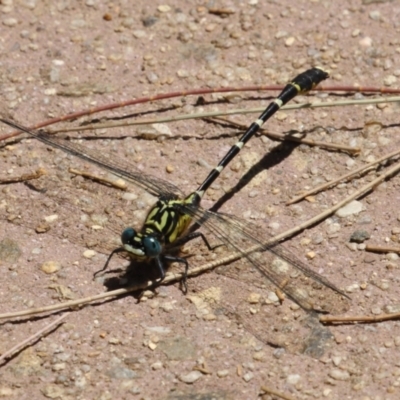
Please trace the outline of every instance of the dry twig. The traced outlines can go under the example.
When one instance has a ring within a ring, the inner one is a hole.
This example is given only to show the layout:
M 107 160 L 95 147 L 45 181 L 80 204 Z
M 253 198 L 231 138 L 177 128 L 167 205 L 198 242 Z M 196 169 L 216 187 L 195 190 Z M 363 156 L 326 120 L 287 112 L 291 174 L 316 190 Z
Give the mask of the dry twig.
M 61 324 L 61 322 L 71 313 L 67 312 L 37 332 L 21 342 L 16 345 L 9 350 L 4 353 L 0 356 L 0 363 L 11 357 L 15 354 L 21 350 L 30 343 L 37 340 L 48 332 L 52 330 L 57 326 Z

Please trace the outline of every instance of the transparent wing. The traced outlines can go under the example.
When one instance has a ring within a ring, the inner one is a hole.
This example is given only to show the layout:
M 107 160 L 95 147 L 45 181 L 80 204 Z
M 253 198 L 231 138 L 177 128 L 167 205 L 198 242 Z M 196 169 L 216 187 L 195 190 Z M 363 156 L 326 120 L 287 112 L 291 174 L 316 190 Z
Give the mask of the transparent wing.
M 115 161 L 99 152 L 74 142 L 40 132 L 33 131 L 28 128 L 7 119 L 0 118 L 1 121 L 34 137 L 46 144 L 89 162 L 109 171 L 115 175 L 131 182 L 146 190 L 151 194 L 157 197 L 173 198 L 180 197 L 184 197 L 182 191 L 174 185 L 168 182 L 145 173 L 137 169 L 133 164 L 123 160 Z
M 328 280 L 311 269 L 290 251 L 280 244 L 276 243 L 262 243 L 267 234 L 252 224 L 245 222 L 234 216 L 220 213 L 214 213 L 200 208 L 188 206 L 184 211 L 192 216 L 194 220 L 203 226 L 229 248 L 241 254 L 248 262 L 245 268 L 241 270 L 227 266 L 223 267 L 221 271 L 225 274 L 239 280 L 251 282 L 254 286 L 258 286 L 268 280 L 304 309 L 335 314 L 343 313 L 348 310 L 350 303 L 349 299 L 344 293 Z M 254 267 L 249 270 L 248 265 Z

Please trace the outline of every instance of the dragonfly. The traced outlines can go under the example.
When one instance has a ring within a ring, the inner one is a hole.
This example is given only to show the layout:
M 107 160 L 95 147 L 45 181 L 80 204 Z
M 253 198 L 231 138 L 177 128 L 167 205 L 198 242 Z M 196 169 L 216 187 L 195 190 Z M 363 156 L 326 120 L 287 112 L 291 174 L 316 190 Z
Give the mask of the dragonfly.
M 212 212 L 201 207 L 201 199 L 223 170 L 259 130 L 280 108 L 299 94 L 305 94 L 330 75 L 321 68 L 314 67 L 296 76 L 266 108 L 262 114 L 251 124 L 241 138 L 231 148 L 218 164 L 209 174 L 197 190 L 185 196 L 180 189 L 171 183 L 138 170 L 131 164 L 118 160 L 113 160 L 98 152 L 82 145 L 49 135 L 42 131 L 35 131 L 13 121 L 1 117 L 0 121 L 24 132 L 46 144 L 100 167 L 143 188 L 159 199 L 150 210 L 140 231 L 130 227 L 125 228 L 121 235 L 122 246 L 116 248 L 111 252 L 103 269 L 106 269 L 111 258 L 116 253 L 124 252 L 134 261 L 155 264 L 159 274 L 159 282 L 165 278 L 165 264 L 177 261 L 185 266 L 185 278 L 189 267 L 187 259 L 176 255 L 171 251 L 196 238 L 200 237 L 209 250 L 213 250 L 203 232 L 188 230 L 194 224 L 198 224 L 214 236 L 229 249 L 240 253 L 253 268 L 252 273 L 258 275 L 260 280 L 268 280 L 305 310 L 335 313 L 342 313 L 348 308 L 349 300 L 346 294 L 325 278 L 312 270 L 294 254 L 278 242 L 265 244 L 263 238 L 268 235 L 256 226 L 229 214 Z M 273 262 L 274 255 L 285 262 Z M 245 250 L 251 246 L 255 249 L 249 252 Z

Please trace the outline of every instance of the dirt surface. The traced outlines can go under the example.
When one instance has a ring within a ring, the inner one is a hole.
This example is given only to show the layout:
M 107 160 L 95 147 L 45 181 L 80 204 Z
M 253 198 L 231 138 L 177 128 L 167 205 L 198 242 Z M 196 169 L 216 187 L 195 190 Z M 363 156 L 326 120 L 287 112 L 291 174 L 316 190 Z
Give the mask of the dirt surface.
M 282 84 L 315 64 L 330 70 L 331 78 L 325 85 L 395 86 L 400 73 L 399 2 L 391 1 L 178 1 L 163 3 L 136 1 L 80 1 L 0 0 L 0 88 L 1 114 L 28 126 L 69 113 L 139 97 L 204 87 Z M 258 288 L 213 272 L 189 280 L 189 293 L 185 296 L 177 285 L 161 286 L 139 301 L 131 295 L 71 311 L 62 324 L 0 365 L 0 397 L 14 399 L 253 399 L 260 396 L 262 384 L 298 399 L 397 399 L 400 395 L 400 329 L 398 321 L 324 326 L 288 299 L 281 306 L 271 286 Z M 101 240 L 118 240 L 119 231 L 128 224 L 139 228 L 155 199 L 131 185 L 128 194 L 72 175 L 69 166 L 105 175 L 102 171 L 28 138 L 9 141 L 0 148 L 2 180 L 45 168 L 48 174 L 28 183 L 3 184 L 0 193 L 0 297 L 2 313 L 38 307 L 105 292 L 111 275 L 93 281 L 93 273 L 102 268 L 112 244 L 104 245 Z M 305 145 L 282 144 L 262 136 L 254 137 L 208 192 L 201 205 L 208 209 L 240 180 L 250 167 L 263 158 L 262 168 L 221 209 L 257 225 L 268 236 L 284 231 L 331 207 L 382 173 L 377 170 L 289 207 L 284 204 L 296 193 L 336 178 L 396 149 L 398 106 L 391 104 L 280 112 L 266 124 L 271 132 L 302 131 L 309 139 L 361 148 L 359 156 Z M 399 179 L 396 175 L 358 200 L 362 209 L 343 217 L 334 215 L 286 242 L 285 246 L 314 270 L 345 291 L 352 300 L 347 315 L 374 315 L 399 310 L 399 259 L 394 253 L 380 255 L 364 251 L 366 243 L 399 246 Z M 144 127 L 126 127 L 81 132 L 82 143 L 115 159 L 127 159 L 139 169 L 177 185 L 185 194 L 194 190 L 240 135 L 237 129 L 197 119 Z M 76 126 L 84 121 L 130 115 L 148 119 L 194 113 L 266 106 L 273 95 L 269 91 L 170 99 L 101 113 L 61 125 Z M 58 318 L 51 314 L 38 317 L 6 320 L 0 324 L 0 355 Z M 188 247 L 192 267 L 226 254 L 223 250 L 210 253 L 194 241 Z M 335 93 L 322 93 L 294 100 L 333 101 L 341 98 Z M 230 116 L 235 121 L 248 125 L 257 115 Z M 128 262 L 115 257 L 112 268 L 125 268 Z M 84 235 L 91 230 L 97 234 L 93 243 Z M 352 243 L 349 238 L 357 232 L 362 243 Z M 246 265 L 239 261 L 230 267 L 240 269 Z M 240 321 L 234 314 L 244 310 Z M 1 127 L 2 134 L 11 130 Z M 233 313 L 224 312 L 230 306 Z

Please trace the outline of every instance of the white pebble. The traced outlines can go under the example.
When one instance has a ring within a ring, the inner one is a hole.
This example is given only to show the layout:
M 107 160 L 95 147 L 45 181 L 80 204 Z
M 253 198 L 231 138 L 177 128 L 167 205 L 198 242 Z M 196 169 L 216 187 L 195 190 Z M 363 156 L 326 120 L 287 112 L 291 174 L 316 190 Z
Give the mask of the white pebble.
M 363 205 L 360 201 L 354 200 L 347 204 L 343 207 L 336 211 L 336 215 L 341 218 L 343 218 L 351 215 L 360 213 L 363 209 Z
M 197 381 L 202 375 L 203 374 L 199 371 L 191 371 L 191 372 L 185 375 L 180 375 L 179 378 L 182 382 L 189 384 L 191 384 Z
M 301 377 L 300 375 L 296 374 L 292 374 L 287 376 L 286 382 L 291 385 L 295 385 L 300 381 Z
M 97 254 L 96 251 L 92 250 L 86 250 L 85 252 L 84 250 L 83 257 L 84 257 L 88 259 L 91 259 L 92 258 Z
M 350 374 L 346 371 L 338 369 L 334 369 L 329 372 L 329 376 L 334 379 L 337 380 L 342 381 L 346 381 L 350 379 Z
M 8 27 L 12 27 L 16 26 L 18 22 L 17 19 L 13 18 L 7 18 L 2 21 L 3 25 L 7 26 Z

